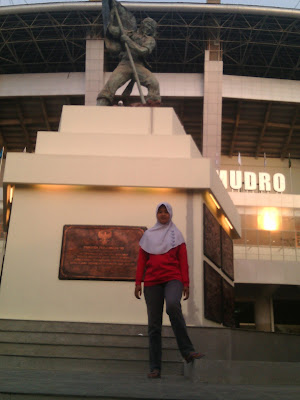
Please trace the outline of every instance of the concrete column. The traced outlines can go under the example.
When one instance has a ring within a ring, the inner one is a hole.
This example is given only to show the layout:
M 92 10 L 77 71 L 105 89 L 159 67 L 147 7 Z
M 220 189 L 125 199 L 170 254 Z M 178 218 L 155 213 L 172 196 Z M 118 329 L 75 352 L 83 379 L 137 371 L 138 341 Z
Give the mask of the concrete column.
M 272 298 L 268 297 L 260 296 L 262 297 L 257 298 L 255 304 L 255 318 L 256 330 L 270 332 L 272 331 L 272 322 L 271 313 L 272 309 L 271 305 L 272 301 Z
M 215 49 L 213 45 L 209 45 L 209 49 L 205 51 L 204 76 L 204 88 L 203 111 L 203 142 L 202 153 L 204 157 L 208 157 L 215 160 L 216 169 L 219 169 L 220 165 L 221 147 L 222 112 L 222 90 L 223 68 L 223 63 L 221 60 L 221 51 L 218 44 Z
M 255 318 L 256 330 L 270 332 L 274 331 L 273 305 L 273 300 L 272 296 L 274 292 L 278 287 L 277 285 L 261 285 L 260 289 L 256 298 L 255 305 Z
M 104 85 L 104 40 L 95 38 L 95 39 L 90 38 L 86 40 L 86 60 L 85 83 L 85 105 L 96 105 L 97 95 Z

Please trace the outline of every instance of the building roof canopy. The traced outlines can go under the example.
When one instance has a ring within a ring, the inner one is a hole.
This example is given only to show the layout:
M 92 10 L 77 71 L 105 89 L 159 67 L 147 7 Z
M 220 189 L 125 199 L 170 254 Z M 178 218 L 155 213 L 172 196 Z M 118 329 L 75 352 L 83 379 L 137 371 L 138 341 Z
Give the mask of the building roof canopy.
M 158 23 L 157 47 L 150 61 L 153 72 L 203 73 L 204 54 L 208 41 L 221 46 L 224 69 L 224 74 L 295 80 L 300 80 L 300 11 L 275 8 L 202 4 L 170 3 L 126 3 L 139 21 L 148 16 L 154 18 Z M 2 41 L 0 45 L 0 74 L 66 72 L 85 71 L 86 37 L 103 38 L 103 26 L 100 2 L 74 2 L 29 5 L 0 8 L 0 33 Z M 299 105 L 294 104 L 227 99 L 223 99 L 222 142 L 222 154 L 232 156 L 240 152 L 244 155 L 258 157 L 266 153 L 270 157 L 287 157 L 300 158 L 300 126 Z M 84 104 L 83 96 L 32 97 L 0 98 L 0 142 L 10 151 L 34 150 L 37 130 L 57 130 L 62 104 Z M 174 107 L 188 133 L 192 135 L 200 150 L 202 146 L 202 98 L 164 98 L 164 105 Z M 116 66 L 117 60 L 106 54 L 105 66 L 109 72 Z
M 260 7 L 175 3 L 130 3 L 125 4 L 135 15 L 139 23 L 146 16 L 154 18 L 158 23 L 157 48 L 152 57 L 151 62 L 154 72 L 203 72 L 204 51 L 210 38 L 219 41 L 222 50 L 225 74 L 229 74 L 287 79 L 299 79 L 300 75 L 299 39 L 300 25 L 300 11 L 274 8 Z M 103 37 L 102 3 L 92 2 L 79 2 L 30 5 L 0 8 L 0 32 L 3 42 L 1 48 L 0 73 L 60 72 L 73 71 L 85 71 L 85 41 L 87 36 Z M 115 67 L 116 61 L 108 57 L 107 67 L 110 71 Z

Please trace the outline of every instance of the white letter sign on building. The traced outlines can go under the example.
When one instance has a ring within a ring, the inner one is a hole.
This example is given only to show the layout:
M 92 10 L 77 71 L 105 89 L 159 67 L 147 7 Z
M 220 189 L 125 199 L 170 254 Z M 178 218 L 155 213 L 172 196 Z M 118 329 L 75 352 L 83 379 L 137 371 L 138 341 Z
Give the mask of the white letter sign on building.
M 285 176 L 284 175 L 280 173 L 275 173 L 273 177 L 273 187 L 276 192 L 284 192 L 286 188 Z
M 244 172 L 244 189 L 248 191 L 253 191 L 257 189 L 257 181 L 256 174 L 252 172 Z
M 270 192 L 272 189 L 277 192 L 280 193 L 284 192 L 286 188 L 285 176 L 283 174 L 279 173 L 274 174 L 272 179 L 270 174 L 265 172 L 260 172 L 257 174 L 254 172 L 235 170 L 229 170 L 229 187 L 234 190 L 241 190 L 242 188 L 246 191 L 254 191 L 258 189 L 261 192 Z M 226 189 L 228 188 L 228 170 L 219 170 L 219 176 L 222 182 Z
M 271 180 L 270 174 L 264 172 L 260 172 L 259 175 L 259 190 L 262 191 L 267 191 L 267 192 L 271 191 L 271 187 L 270 178 Z
M 242 172 L 240 171 L 230 171 L 230 186 L 232 189 L 236 189 L 238 190 L 242 188 Z

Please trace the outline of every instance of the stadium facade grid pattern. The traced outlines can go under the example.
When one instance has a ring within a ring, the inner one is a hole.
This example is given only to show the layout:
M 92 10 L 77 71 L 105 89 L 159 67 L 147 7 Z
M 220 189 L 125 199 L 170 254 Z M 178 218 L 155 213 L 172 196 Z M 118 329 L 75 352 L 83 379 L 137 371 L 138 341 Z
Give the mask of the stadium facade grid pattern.
M 137 3 L 123 2 L 136 16 L 138 22 L 148 16 L 154 18 L 158 23 L 157 47 L 150 60 L 153 72 L 168 73 L 203 73 L 204 53 L 209 40 L 221 46 L 224 75 L 232 75 L 295 80 L 300 79 L 300 11 L 265 7 L 175 3 Z M 0 74 L 14 74 L 64 72 L 85 72 L 86 37 L 103 38 L 101 2 L 80 2 L 75 3 L 57 3 L 4 7 L 0 7 Z M 261 157 L 265 151 L 270 157 L 285 159 L 290 153 L 292 158 L 300 158 L 300 125 L 299 104 L 279 103 L 223 99 L 222 144 L 222 154 L 231 156 L 241 152 L 246 156 Z M 84 104 L 83 96 L 58 98 L 0 98 L 0 139 L 9 151 L 21 151 L 25 146 L 31 152 L 34 148 L 37 130 L 57 129 L 62 104 Z M 200 112 L 197 116 L 189 110 L 201 109 L 202 99 L 174 99 L 166 98 L 163 105 L 173 106 L 181 119 L 187 132 L 193 136 L 201 151 L 201 133 L 202 121 Z M 106 54 L 106 71 L 112 71 L 118 61 Z M 253 137 L 249 138 L 247 127 L 250 123 Z

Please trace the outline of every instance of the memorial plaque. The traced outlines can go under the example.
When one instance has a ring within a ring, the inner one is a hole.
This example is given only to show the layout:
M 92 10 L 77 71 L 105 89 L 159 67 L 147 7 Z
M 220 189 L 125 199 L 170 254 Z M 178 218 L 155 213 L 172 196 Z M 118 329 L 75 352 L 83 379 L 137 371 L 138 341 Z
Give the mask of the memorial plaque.
M 218 272 L 206 262 L 204 260 L 204 314 L 207 319 L 220 323 L 222 322 L 222 278 Z
M 235 324 L 234 319 L 234 287 L 229 284 L 225 279 L 222 279 L 223 304 L 223 324 L 228 327 L 234 327 Z
M 59 274 L 59 279 L 109 280 L 122 280 L 131 281 L 135 280 L 136 268 L 139 249 L 139 241 L 143 234 L 146 228 L 142 227 L 114 226 L 65 225 L 63 231 L 63 236 L 60 265 Z
M 209 210 L 205 204 L 204 206 L 204 230 L 203 228 L 204 234 L 204 253 L 216 266 L 221 267 L 221 228 L 219 223 L 213 215 Z
M 234 279 L 233 254 L 233 243 L 231 238 L 230 237 L 223 228 L 221 228 L 222 248 L 222 269 L 225 274 L 231 279 L 233 280 Z

